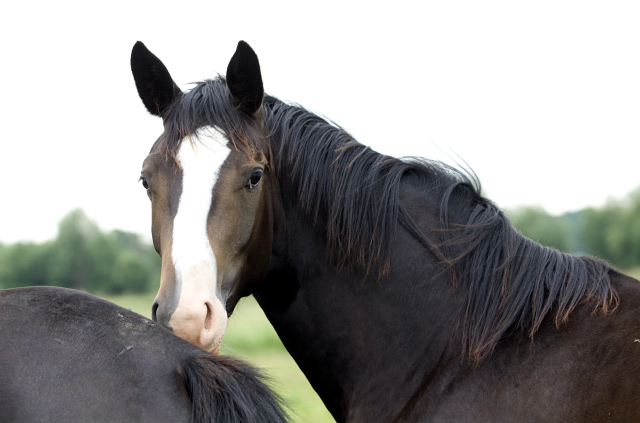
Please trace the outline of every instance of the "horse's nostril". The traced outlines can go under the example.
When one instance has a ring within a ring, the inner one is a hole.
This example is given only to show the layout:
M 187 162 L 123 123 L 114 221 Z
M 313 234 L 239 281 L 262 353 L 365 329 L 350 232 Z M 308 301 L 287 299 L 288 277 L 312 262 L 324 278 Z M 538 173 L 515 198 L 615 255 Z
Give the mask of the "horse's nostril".
M 157 322 L 157 317 L 156 313 L 159 305 L 157 302 L 154 302 L 152 306 L 151 314 L 152 318 L 153 321 Z
M 209 328 L 210 330 L 212 322 L 213 316 L 213 309 L 211 304 L 207 302 L 206 301 L 205 305 L 207 309 L 207 312 L 204 323 L 204 328 L 208 330 Z

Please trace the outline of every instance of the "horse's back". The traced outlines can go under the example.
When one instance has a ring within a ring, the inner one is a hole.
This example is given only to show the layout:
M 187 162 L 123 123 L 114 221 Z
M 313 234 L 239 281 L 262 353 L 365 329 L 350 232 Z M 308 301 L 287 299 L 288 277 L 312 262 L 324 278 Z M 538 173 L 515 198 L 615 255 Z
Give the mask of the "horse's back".
M 616 308 L 606 313 L 601 310 L 594 311 L 593 303 L 587 299 L 569 316 L 568 321 L 556 329 L 555 322 L 548 322 L 544 331 L 534 336 L 530 349 L 535 352 L 529 359 L 529 392 L 538 392 L 543 401 L 528 400 L 529 416 L 547 415 L 542 406 L 546 403 L 550 405 L 549 410 L 554 411 L 556 416 L 565 416 L 563 422 L 625 422 L 640 421 L 640 363 L 640 282 L 612 270 L 610 274 L 611 282 L 619 300 Z M 523 365 L 518 370 L 527 371 L 527 366 Z
M 619 297 L 618 307 L 610 315 L 585 317 L 584 333 L 586 337 L 590 327 L 595 327 L 594 334 L 589 341 L 592 345 L 590 352 L 594 358 L 591 370 L 593 385 L 591 389 L 601 406 L 599 408 L 600 420 L 593 419 L 589 421 L 608 421 L 623 422 L 640 421 L 640 361 L 640 282 L 617 272 L 611 272 L 611 281 Z
M 532 340 L 518 336 L 505 339 L 489 358 L 476 365 L 462 365 L 452 368 L 450 374 L 444 373 L 443 382 L 436 391 L 426 391 L 422 394 L 431 399 L 423 403 L 424 407 L 418 407 L 407 421 L 414 419 L 433 422 L 463 421 L 468 422 L 532 422 L 598 423 L 602 422 L 623 423 L 640 421 L 640 349 L 640 282 L 612 270 L 611 281 L 619 296 L 619 307 L 609 313 L 594 310 L 587 300 L 570 315 L 568 321 L 557 326 L 549 317 Z
M 191 403 L 178 372 L 178 364 L 196 349 L 151 321 L 120 307 L 81 292 L 59 288 L 32 287 L 0 291 L 0 414 L 1 422 L 190 422 Z

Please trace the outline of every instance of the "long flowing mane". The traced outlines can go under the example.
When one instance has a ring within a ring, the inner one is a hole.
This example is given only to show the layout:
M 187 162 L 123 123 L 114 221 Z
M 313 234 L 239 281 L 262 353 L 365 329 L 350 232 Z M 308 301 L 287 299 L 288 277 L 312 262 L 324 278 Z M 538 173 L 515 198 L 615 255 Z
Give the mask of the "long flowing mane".
M 265 101 L 265 119 L 269 131 L 275 162 L 274 166 L 279 180 L 285 180 L 297 198 L 299 207 L 306 211 L 314 225 L 324 225 L 327 242 L 327 253 L 337 266 L 354 265 L 363 270 L 366 276 L 373 272 L 382 277 L 388 273 L 392 242 L 395 236 L 397 222 L 406 212 L 400 200 L 400 178 L 409 173 L 427 171 L 421 164 L 404 161 L 378 153 L 370 148 L 359 143 L 340 127 L 298 106 L 287 104 L 269 96 Z
M 552 313 L 557 327 L 567 320 L 570 313 L 581 302 L 592 301 L 593 307 L 606 313 L 616 308 L 618 299 L 610 283 L 610 267 L 602 261 L 586 257 L 576 257 L 538 244 L 519 233 L 500 210 L 490 201 L 481 196 L 478 178 L 438 162 L 415 158 L 403 160 L 380 154 L 359 143 L 342 128 L 296 105 L 290 105 L 271 97 L 265 100 L 265 119 L 271 136 L 277 174 L 293 186 L 300 206 L 316 224 L 325 225 L 328 253 L 339 265 L 354 265 L 362 269 L 366 275 L 377 271 L 381 278 L 389 272 L 390 256 L 397 225 L 401 224 L 423 244 L 449 272 L 451 283 L 465 295 L 466 302 L 461 327 L 464 354 L 476 363 L 489 355 L 504 336 L 514 330 L 533 337 L 546 317 Z M 437 243 L 424 233 L 400 200 L 400 180 L 410 174 L 423 180 L 425 198 L 439 198 L 440 228 L 433 228 L 442 239 Z M 461 216 L 465 219 L 462 224 L 450 222 Z
M 610 312 L 617 307 L 618 298 L 610 283 L 610 266 L 593 258 L 571 256 L 538 244 L 521 235 L 494 204 L 481 196 L 479 183 L 476 178 L 441 163 L 424 159 L 403 160 L 380 154 L 359 143 L 342 128 L 298 106 L 285 103 L 273 97 L 265 97 L 263 115 L 270 139 L 272 152 L 264 152 L 278 179 L 286 182 L 298 206 L 305 211 L 311 222 L 324 232 L 327 242 L 327 253 L 336 266 L 350 266 L 368 276 L 383 278 L 389 273 L 391 252 L 399 223 L 425 246 L 425 254 L 434 254 L 436 263 L 448 272 L 451 282 L 465 297 L 465 307 L 460 325 L 464 354 L 476 363 L 489 355 L 504 336 L 515 331 L 533 337 L 546 317 L 551 316 L 557 325 L 563 324 L 578 304 L 589 301 L 595 309 Z M 159 140 L 169 155 L 175 155 L 179 141 L 203 125 L 215 125 L 221 128 L 239 149 L 252 149 L 250 139 L 243 131 L 241 112 L 231 106 L 223 77 L 199 83 L 175 102 L 165 118 L 165 136 Z M 422 180 L 425 198 L 439 199 L 439 227 L 433 229 L 435 236 L 427 236 L 400 199 L 400 181 L 408 175 Z

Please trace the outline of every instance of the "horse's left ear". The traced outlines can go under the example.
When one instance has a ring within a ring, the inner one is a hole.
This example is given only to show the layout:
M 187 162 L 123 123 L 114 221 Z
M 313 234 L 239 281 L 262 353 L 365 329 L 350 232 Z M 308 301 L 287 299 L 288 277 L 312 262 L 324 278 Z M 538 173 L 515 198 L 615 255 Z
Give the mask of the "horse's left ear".
M 226 77 L 227 85 L 231 93 L 233 101 L 238 108 L 249 114 L 255 114 L 261 107 L 264 95 L 263 85 L 258 57 L 251 47 L 245 41 L 240 41 L 235 52 L 228 65 Z

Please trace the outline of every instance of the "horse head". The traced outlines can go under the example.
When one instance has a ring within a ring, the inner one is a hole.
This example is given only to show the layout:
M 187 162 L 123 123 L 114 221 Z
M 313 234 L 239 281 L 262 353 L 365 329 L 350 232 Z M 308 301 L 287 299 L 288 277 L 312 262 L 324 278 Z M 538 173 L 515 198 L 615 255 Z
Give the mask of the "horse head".
M 164 130 L 144 161 L 140 179 L 151 202 L 153 245 L 162 258 L 160 287 L 152 308 L 152 317 L 179 336 L 209 351 L 217 352 L 226 328 L 227 318 L 241 297 L 250 294 L 249 288 L 265 278 L 270 258 L 273 220 L 269 193 L 275 186 L 271 165 L 268 140 L 262 115 L 263 87 L 258 58 L 249 45 L 241 41 L 228 65 L 226 79 L 221 77 L 199 83 L 191 90 L 182 92 L 175 83 L 163 63 L 139 41 L 132 50 L 131 65 L 138 93 L 150 114 L 163 118 Z

